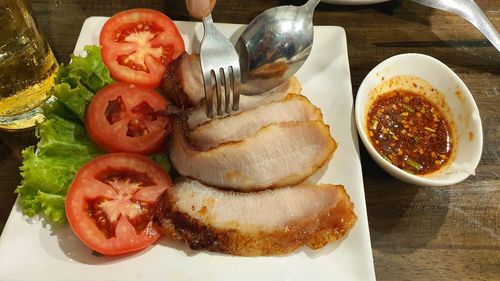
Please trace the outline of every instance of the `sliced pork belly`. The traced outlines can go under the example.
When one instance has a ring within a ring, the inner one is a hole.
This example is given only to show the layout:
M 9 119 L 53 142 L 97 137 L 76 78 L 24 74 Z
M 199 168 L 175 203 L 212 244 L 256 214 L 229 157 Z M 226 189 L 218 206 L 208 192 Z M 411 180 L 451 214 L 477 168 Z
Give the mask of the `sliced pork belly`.
M 317 249 L 344 236 L 358 218 L 353 211 L 353 205 L 343 186 L 337 185 L 304 183 L 296 186 L 257 192 L 245 193 L 226 191 L 206 186 L 194 180 L 183 180 L 174 186 L 173 198 L 164 198 L 163 209 L 159 215 L 159 220 L 166 233 L 189 244 L 192 249 L 201 249 L 237 255 L 251 256 L 262 255 L 281 255 L 291 252 L 304 245 Z
M 300 83 L 297 78 L 293 77 L 288 80 L 279 86 L 269 91 L 263 93 L 259 95 L 249 96 L 240 95 L 240 99 L 239 110 L 231 113 L 231 115 L 237 114 L 244 111 L 249 110 L 262 105 L 278 100 L 285 98 L 288 94 L 292 93 L 299 94 L 301 91 L 301 87 Z M 202 103 L 188 112 L 188 123 L 190 128 L 192 129 L 210 120 L 206 115 L 206 106 L 203 100 Z
M 238 114 L 219 119 L 215 119 L 199 126 L 190 132 L 189 139 L 196 146 L 203 150 L 205 150 L 223 143 L 242 140 L 255 134 L 260 128 L 270 124 L 291 121 L 306 121 L 321 120 L 322 116 L 321 111 L 311 103 L 306 97 L 296 94 L 289 94 L 286 98 L 266 104 L 262 105 L 251 110 L 245 111 Z
M 330 135 L 329 127 L 320 120 L 312 121 L 290 122 L 272 124 L 262 128 L 252 136 L 240 141 L 226 143 L 204 151 L 192 145 L 187 139 L 188 132 L 186 124 L 180 118 L 173 118 L 173 127 L 171 141 L 169 145 L 169 156 L 172 164 L 181 175 L 199 180 L 207 185 L 243 191 L 259 190 L 297 184 L 303 181 L 328 161 L 336 148 L 336 143 Z
M 170 63 L 167 67 L 161 87 L 164 92 L 171 101 L 177 106 L 183 108 L 189 108 L 198 105 L 205 98 L 204 87 L 201 73 L 200 59 L 198 54 L 191 54 L 183 53 L 175 60 Z M 294 77 L 291 82 L 286 82 L 275 89 L 257 96 L 249 97 L 243 97 L 240 101 L 240 107 L 245 110 L 245 104 L 258 103 L 262 103 L 269 96 L 278 94 L 276 92 L 285 91 L 282 97 L 289 93 L 300 93 L 300 85 Z M 205 105 L 199 107 L 203 109 L 203 113 L 205 116 Z M 290 87 L 299 88 L 294 89 Z
M 161 87 L 166 96 L 177 106 L 183 108 L 188 108 L 199 104 L 204 97 L 204 87 L 201 72 L 200 60 L 198 54 L 194 54 L 190 55 L 186 53 L 182 53 L 178 58 L 171 62 L 167 67 Z

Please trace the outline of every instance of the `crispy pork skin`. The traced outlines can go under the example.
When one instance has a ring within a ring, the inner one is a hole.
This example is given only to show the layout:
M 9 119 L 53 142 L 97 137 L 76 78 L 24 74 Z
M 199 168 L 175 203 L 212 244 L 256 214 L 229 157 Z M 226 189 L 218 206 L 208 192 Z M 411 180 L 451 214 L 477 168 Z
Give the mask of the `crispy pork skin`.
M 182 53 L 178 58 L 171 62 L 167 67 L 161 87 L 166 96 L 177 106 L 181 108 L 188 108 L 193 106 L 199 104 L 204 97 L 204 88 L 202 79 L 200 62 L 198 53 L 190 55 L 186 53 Z
M 250 256 L 267 255 L 281 255 L 289 253 L 304 245 L 316 250 L 344 236 L 358 218 L 353 211 L 353 205 L 343 186 L 337 185 L 303 183 L 296 186 L 264 191 L 245 193 L 226 191 L 206 186 L 197 181 L 184 179 L 174 185 L 173 198 L 164 198 L 163 206 L 168 207 L 158 212 L 158 219 L 167 234 L 187 243 L 193 249 L 203 249 L 236 255 Z
M 238 111 L 231 112 L 231 115 L 237 114 L 244 111 L 249 110 L 262 105 L 278 100 L 285 98 L 289 94 L 293 93 L 298 95 L 301 91 L 301 85 L 296 77 L 291 77 L 291 78 L 279 86 L 269 91 L 263 93 L 259 95 L 249 96 L 240 95 L 240 102 Z M 204 100 L 199 105 L 193 108 L 188 111 L 188 123 L 190 128 L 193 129 L 202 124 L 211 120 L 206 116 L 206 106 Z M 220 118 L 216 116 L 215 118 Z
M 321 120 L 322 116 L 321 111 L 316 107 L 304 96 L 296 94 L 289 94 L 286 98 L 256 107 L 256 108 L 223 118 L 213 120 L 205 123 L 199 126 L 190 132 L 189 137 L 190 141 L 196 146 L 203 150 L 225 143 L 232 141 L 240 141 L 255 134 L 260 128 L 271 124 L 292 121 L 306 121 Z
M 204 86 L 202 76 L 199 54 L 191 54 L 183 53 L 168 65 L 162 83 L 161 88 L 168 98 L 177 106 L 181 108 L 189 108 L 198 105 L 204 109 L 205 105 L 199 104 L 205 99 Z M 260 95 L 252 96 L 245 96 L 240 100 L 241 110 L 249 108 L 245 105 L 259 104 L 268 99 L 279 96 L 281 92 L 283 97 L 290 93 L 300 93 L 300 84 L 294 76 L 293 78 L 272 90 L 265 92 Z
M 181 175 L 199 180 L 207 185 L 242 191 L 262 190 L 268 188 L 281 187 L 300 183 L 315 172 L 325 163 L 329 160 L 336 148 L 336 143 L 330 134 L 329 126 L 325 125 L 321 120 L 312 121 L 288 122 L 272 124 L 262 128 L 253 135 L 241 141 L 225 143 L 207 150 L 201 150 L 190 143 L 187 138 L 188 132 L 186 123 L 181 118 L 173 118 L 173 129 L 168 153 L 172 164 Z

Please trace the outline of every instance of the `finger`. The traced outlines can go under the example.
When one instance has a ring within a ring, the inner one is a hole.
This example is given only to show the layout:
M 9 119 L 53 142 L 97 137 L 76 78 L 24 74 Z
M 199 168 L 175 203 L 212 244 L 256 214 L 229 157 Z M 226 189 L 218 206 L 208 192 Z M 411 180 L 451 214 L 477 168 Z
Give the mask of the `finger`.
M 193 17 L 200 19 L 202 19 L 211 13 L 215 5 L 216 1 L 217 0 L 186 0 L 186 6 L 189 14 Z

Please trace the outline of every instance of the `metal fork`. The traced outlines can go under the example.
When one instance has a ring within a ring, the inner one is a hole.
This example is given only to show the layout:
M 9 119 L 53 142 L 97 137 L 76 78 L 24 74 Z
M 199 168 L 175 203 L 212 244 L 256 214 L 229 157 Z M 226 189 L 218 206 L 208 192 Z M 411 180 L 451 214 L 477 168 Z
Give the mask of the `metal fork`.
M 225 36 L 218 31 L 213 23 L 211 14 L 204 18 L 203 17 L 204 33 L 200 48 L 200 60 L 205 92 L 205 97 L 207 109 L 207 116 L 211 119 L 214 115 L 214 99 L 216 103 L 217 115 L 221 116 L 225 113 L 228 114 L 232 111 L 238 110 L 239 106 L 240 85 L 241 79 L 239 59 L 238 55 L 234 47 Z M 222 93 L 223 89 L 224 87 L 224 97 Z M 224 103 L 224 108 L 221 107 Z
M 480 8 L 473 0 L 412 0 L 412 1 L 423 5 L 450 12 L 461 16 L 467 20 L 475 26 L 478 30 L 482 32 L 485 37 L 489 40 L 498 51 L 500 51 L 500 37 L 499 33 Z

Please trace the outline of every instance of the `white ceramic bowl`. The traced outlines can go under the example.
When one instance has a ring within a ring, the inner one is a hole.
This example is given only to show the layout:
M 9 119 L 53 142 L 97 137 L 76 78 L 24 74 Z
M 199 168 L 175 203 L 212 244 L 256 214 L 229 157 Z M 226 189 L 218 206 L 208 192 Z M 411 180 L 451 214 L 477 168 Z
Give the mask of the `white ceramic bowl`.
M 465 179 L 475 171 L 481 157 L 483 140 L 481 120 L 477 106 L 469 90 L 460 78 L 446 65 L 434 58 L 426 55 L 411 53 L 398 55 L 390 58 L 377 65 L 363 80 L 357 93 L 355 108 L 355 120 L 360 137 L 370 155 L 383 169 L 393 176 L 403 181 L 418 185 L 435 186 L 441 186 L 455 184 Z M 454 157 L 450 163 L 438 171 L 428 175 L 416 175 L 406 172 L 384 159 L 376 150 L 369 140 L 366 131 L 366 114 L 374 95 L 373 90 L 383 82 L 397 76 L 415 76 L 427 81 L 442 94 L 442 99 L 447 106 L 447 115 L 450 119 L 454 134 L 455 148 Z

